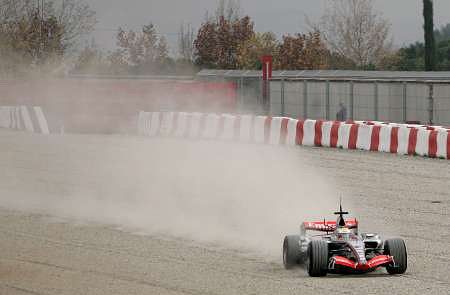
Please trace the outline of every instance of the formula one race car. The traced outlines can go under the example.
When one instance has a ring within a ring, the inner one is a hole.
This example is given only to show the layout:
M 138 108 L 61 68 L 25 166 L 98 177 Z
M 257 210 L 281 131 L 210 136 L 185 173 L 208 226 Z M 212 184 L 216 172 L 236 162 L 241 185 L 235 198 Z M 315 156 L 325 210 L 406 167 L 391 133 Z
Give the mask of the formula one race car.
M 329 273 L 343 273 L 347 274 L 366 273 L 373 271 L 381 267 L 385 267 L 389 274 L 403 274 L 407 268 L 407 252 L 405 244 L 402 239 L 390 239 L 383 242 L 377 234 L 358 234 L 358 223 L 356 219 L 344 219 L 344 215 L 349 213 L 342 211 L 342 207 L 340 204 L 340 211 L 335 213 L 338 217 L 337 221 L 304 222 L 301 226 L 300 231 L 300 235 L 291 235 L 285 237 L 283 245 L 283 262 L 286 270 L 300 264 L 305 264 L 308 274 L 313 277 L 325 276 Z M 324 233 L 319 235 L 310 235 L 308 231 L 316 231 Z

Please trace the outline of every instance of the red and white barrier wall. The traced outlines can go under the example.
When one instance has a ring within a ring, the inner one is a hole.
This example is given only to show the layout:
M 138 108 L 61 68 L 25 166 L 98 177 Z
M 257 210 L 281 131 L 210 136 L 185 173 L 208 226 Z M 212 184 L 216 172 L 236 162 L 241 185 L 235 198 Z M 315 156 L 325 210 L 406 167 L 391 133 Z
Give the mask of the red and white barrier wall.
M 36 107 L 18 106 L 0 106 L 0 128 L 23 130 L 30 132 L 45 134 L 50 134 L 49 129 L 47 121 L 41 107 L 35 106 Z
M 139 134 L 147 136 L 180 137 L 195 139 L 213 139 L 244 142 L 264 143 L 268 144 L 293 146 L 297 145 L 366 150 L 393 153 L 404 155 L 417 155 L 437 158 L 450 159 L 450 129 L 439 126 L 428 126 L 359 121 L 353 122 L 344 122 L 313 120 L 300 120 L 289 118 L 242 115 L 224 115 L 196 113 L 146 112 L 140 112 L 138 122 Z

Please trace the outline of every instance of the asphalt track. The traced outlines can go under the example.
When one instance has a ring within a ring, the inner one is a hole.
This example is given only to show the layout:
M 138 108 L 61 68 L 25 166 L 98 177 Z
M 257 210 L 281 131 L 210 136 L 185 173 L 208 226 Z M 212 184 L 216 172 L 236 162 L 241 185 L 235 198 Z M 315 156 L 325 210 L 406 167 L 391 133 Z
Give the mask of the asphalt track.
M 74 219 L 36 209 L 44 192 L 70 200 L 69 189 L 84 184 L 76 181 L 76 176 L 84 171 L 81 166 L 91 162 L 93 169 L 99 165 L 100 152 L 106 145 L 125 146 L 128 140 L 149 145 L 158 140 L 102 136 L 58 136 L 44 137 L 0 130 L 0 290 L 0 294 L 239 294 L 335 294 L 337 290 L 341 294 L 448 294 L 450 287 L 450 161 L 391 155 L 387 154 L 314 148 L 298 148 L 289 150 L 305 160 L 306 165 L 333 179 L 352 206 L 358 208 L 358 216 L 366 231 L 377 231 L 389 236 L 398 236 L 406 240 L 409 256 L 409 266 L 406 275 L 388 276 L 383 270 L 371 274 L 358 276 L 328 276 L 324 278 L 309 278 L 301 268 L 286 272 L 279 260 L 263 257 L 260 253 L 167 235 L 153 234 L 145 235 L 111 225 Z M 36 205 L 20 204 L 23 193 Z M 73 175 L 70 182 L 59 176 L 66 173 Z M 104 172 L 114 167 L 106 166 Z M 71 162 L 70 168 L 64 163 Z M 89 182 L 86 186 L 96 186 Z

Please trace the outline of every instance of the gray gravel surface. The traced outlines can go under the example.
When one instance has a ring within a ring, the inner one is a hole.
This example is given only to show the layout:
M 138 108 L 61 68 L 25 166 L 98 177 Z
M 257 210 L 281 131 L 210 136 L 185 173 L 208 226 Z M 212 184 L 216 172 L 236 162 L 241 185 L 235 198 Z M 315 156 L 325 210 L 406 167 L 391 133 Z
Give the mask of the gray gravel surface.
M 314 148 L 286 149 L 285 153 L 292 153 L 303 160 L 303 164 L 334 180 L 352 207 L 357 207 L 358 217 L 365 230 L 382 232 L 385 236 L 397 236 L 406 240 L 409 257 L 408 271 L 405 275 L 389 276 L 382 270 L 367 275 L 353 276 L 330 275 L 324 278 L 309 278 L 302 267 L 289 271 L 283 269 L 280 259 L 267 258 L 255 251 L 179 237 L 175 235 L 142 234 L 109 221 L 102 223 L 79 214 L 75 217 L 65 211 L 47 211 L 37 205 L 41 202 L 48 202 L 49 194 L 70 201 L 75 189 L 83 192 L 99 190 L 95 181 L 87 182 L 83 175 L 111 171 L 115 165 L 104 163 L 105 146 L 114 147 L 106 153 L 113 156 L 117 149 L 127 149 L 130 140 L 136 146 L 157 144 L 158 140 L 109 136 L 74 135 L 45 137 L 0 130 L 0 281 L 0 294 L 269 294 L 334 294 L 337 290 L 343 294 L 450 294 L 450 161 L 398 156 L 386 154 Z M 254 147 L 269 151 L 272 147 Z

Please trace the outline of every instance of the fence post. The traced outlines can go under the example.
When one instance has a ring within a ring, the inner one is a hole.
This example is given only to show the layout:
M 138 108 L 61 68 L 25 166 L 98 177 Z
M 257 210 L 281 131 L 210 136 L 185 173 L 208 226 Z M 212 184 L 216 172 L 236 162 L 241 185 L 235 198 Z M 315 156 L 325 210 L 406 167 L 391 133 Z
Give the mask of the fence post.
M 281 95 L 280 99 L 281 103 L 281 116 L 284 117 L 285 115 L 285 82 L 284 77 L 281 81 Z
M 270 86 L 271 80 L 266 80 L 268 81 L 263 81 L 264 85 L 265 83 L 266 106 L 266 114 L 270 115 L 271 109 L 271 102 L 272 104 L 271 97 L 271 84 Z
M 350 89 L 350 106 L 349 119 L 353 120 L 354 118 L 354 82 L 352 81 L 351 80 L 349 85 Z
M 269 101 L 268 103 L 267 88 L 267 81 L 263 80 L 262 76 L 259 80 L 259 84 L 260 92 L 259 99 L 258 103 L 261 109 L 262 110 L 258 113 L 265 115 L 268 115 L 270 112 L 271 106 Z
M 235 82 L 237 86 L 237 104 L 238 112 L 240 112 L 242 110 L 243 106 L 243 79 L 242 77 L 238 79 Z
M 303 96 L 304 100 L 303 105 L 303 119 L 307 119 L 308 117 L 308 85 L 307 80 L 303 80 L 304 87 L 303 88 Z
M 377 121 L 379 120 L 379 94 L 378 83 L 379 82 L 375 81 L 374 86 L 374 120 Z
M 403 97 L 402 101 L 403 117 L 403 122 L 406 123 L 407 119 L 407 82 L 403 82 Z
M 330 82 L 328 79 L 326 82 L 326 120 L 330 120 Z
M 240 81 L 240 89 L 239 94 L 240 92 L 240 97 L 239 107 L 242 111 L 242 109 L 244 105 L 244 95 L 245 97 L 244 88 L 244 79 L 242 76 L 239 81 Z
M 428 124 L 431 125 L 433 125 L 434 117 L 434 86 L 431 82 L 429 85 L 429 92 L 428 103 L 429 120 Z

